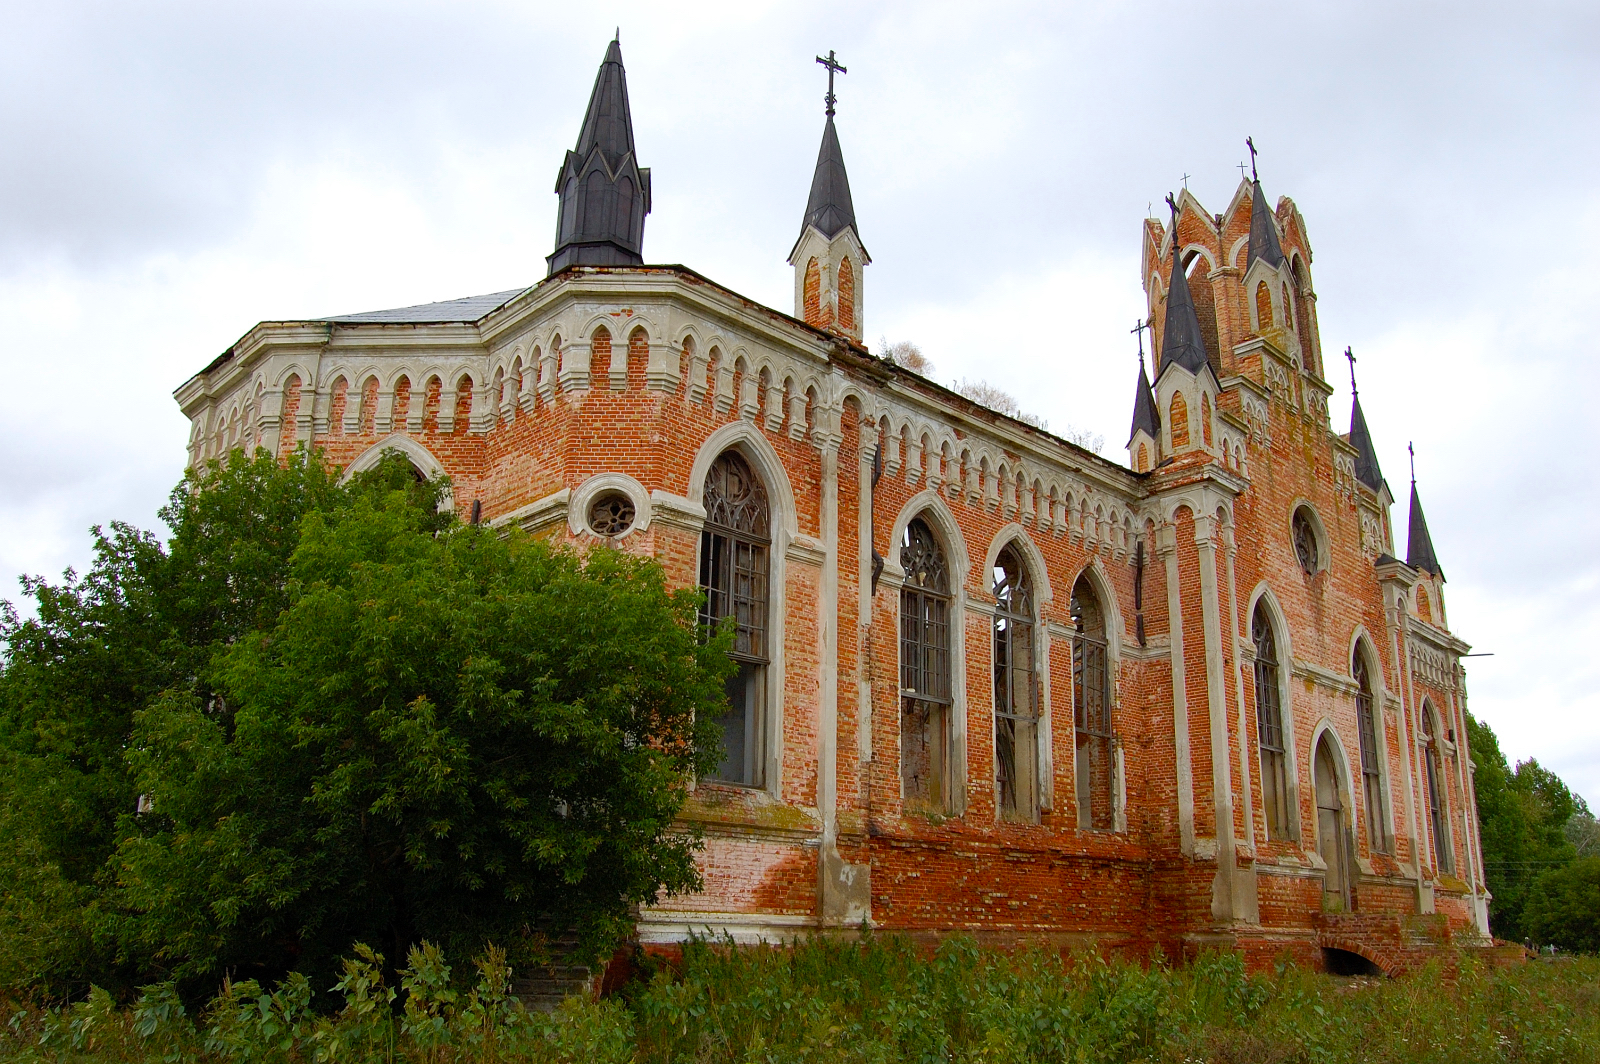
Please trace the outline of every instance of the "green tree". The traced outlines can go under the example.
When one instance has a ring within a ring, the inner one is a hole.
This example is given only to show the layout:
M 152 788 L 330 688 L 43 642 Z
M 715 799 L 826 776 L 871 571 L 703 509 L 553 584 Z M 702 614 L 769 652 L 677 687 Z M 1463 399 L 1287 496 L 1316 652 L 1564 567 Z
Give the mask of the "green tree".
M 54 586 L 30 580 L 37 616 L 26 621 L 7 608 L 0 708 L 0 984 L 70 989 L 91 979 L 120 988 L 171 976 L 211 983 L 225 967 L 259 976 L 325 969 L 357 939 L 386 943 L 393 958 L 424 936 L 470 955 L 487 940 L 528 944 L 530 930 L 577 928 L 596 952 L 626 924 L 630 905 L 694 885 L 693 841 L 671 829 L 688 780 L 716 759 L 713 714 L 696 711 L 721 702 L 727 639 L 697 630 L 695 593 L 668 590 L 658 565 L 605 549 L 581 555 L 459 524 L 435 505 L 448 485 L 420 482 L 398 455 L 342 487 L 312 458 L 281 465 L 262 454 L 190 475 L 162 514 L 174 532 L 167 544 L 123 526 L 100 538 L 91 576 Z
M 1569 952 L 1600 953 L 1600 856 L 1588 856 L 1541 874 L 1529 895 L 1523 915 L 1528 934 L 1536 943 L 1554 945 Z

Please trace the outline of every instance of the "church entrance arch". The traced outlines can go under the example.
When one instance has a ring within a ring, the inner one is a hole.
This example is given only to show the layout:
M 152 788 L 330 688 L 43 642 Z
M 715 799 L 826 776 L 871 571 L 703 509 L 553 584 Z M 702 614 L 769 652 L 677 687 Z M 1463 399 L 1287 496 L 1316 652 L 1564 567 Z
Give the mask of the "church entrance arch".
M 1347 836 L 1347 810 L 1342 799 L 1338 766 L 1338 756 L 1328 735 L 1324 734 L 1318 742 L 1314 762 L 1314 784 L 1317 808 L 1317 850 L 1326 865 L 1323 906 L 1326 911 L 1345 911 L 1349 909 L 1349 873 Z

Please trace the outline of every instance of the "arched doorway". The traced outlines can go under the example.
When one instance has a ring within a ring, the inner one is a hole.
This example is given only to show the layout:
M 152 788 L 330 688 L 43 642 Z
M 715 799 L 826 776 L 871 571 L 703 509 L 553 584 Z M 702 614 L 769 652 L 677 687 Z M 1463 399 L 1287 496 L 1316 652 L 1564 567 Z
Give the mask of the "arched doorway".
M 1325 734 L 1318 742 L 1314 762 L 1314 780 L 1317 808 L 1317 849 L 1326 866 L 1323 905 L 1326 911 L 1345 911 L 1349 909 L 1349 879 L 1347 857 L 1348 849 L 1346 840 L 1347 814 L 1339 783 L 1338 759 L 1329 736 Z

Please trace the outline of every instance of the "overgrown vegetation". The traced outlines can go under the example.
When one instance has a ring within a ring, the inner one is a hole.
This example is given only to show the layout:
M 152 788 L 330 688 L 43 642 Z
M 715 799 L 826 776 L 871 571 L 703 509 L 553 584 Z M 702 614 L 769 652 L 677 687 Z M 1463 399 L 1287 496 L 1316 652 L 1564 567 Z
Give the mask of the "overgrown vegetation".
M 396 985 L 386 982 L 381 958 L 365 948 L 344 962 L 341 980 L 324 990 L 295 975 L 271 990 L 249 981 L 229 982 L 198 1016 L 189 1016 L 171 984 L 151 986 L 131 1009 L 99 990 L 66 1009 L 17 1011 L 0 1035 L 0 1051 L 11 1059 L 33 1061 L 390 1061 L 445 1062 L 536 1061 L 554 1064 L 742 1064 L 749 1061 L 906 1062 L 1244 1064 L 1580 1062 L 1600 1060 L 1600 961 L 1584 959 L 1490 971 L 1469 961 L 1448 981 L 1434 968 L 1397 980 L 1342 981 L 1289 967 L 1248 977 L 1237 954 L 1209 955 L 1186 967 L 1143 966 L 1037 952 L 1007 956 L 950 938 L 931 957 L 901 939 L 873 937 L 861 942 L 815 940 L 792 949 L 737 949 L 691 942 L 678 971 L 663 969 L 603 1001 L 570 998 L 553 1014 L 530 1013 L 508 994 L 511 976 L 502 953 L 489 951 L 464 980 L 431 945 L 412 949 Z
M 437 506 L 448 484 L 420 482 L 398 454 L 341 486 L 317 456 L 235 455 L 180 484 L 163 513 L 170 541 L 120 524 L 96 536 L 95 564 L 86 576 L 24 582 L 37 607 L 31 619 L 6 604 L 0 626 L 0 992 L 35 998 L 81 997 L 91 982 L 124 1001 L 138 985 L 173 979 L 186 997 L 208 997 L 224 973 L 271 982 L 293 972 L 325 984 L 355 941 L 372 942 L 395 958 L 424 938 L 469 957 L 496 940 L 522 961 L 539 949 L 541 931 L 578 932 L 589 954 L 608 954 L 636 904 L 697 885 L 693 840 L 671 830 L 689 779 L 711 768 L 718 751 L 714 725 L 702 709 L 724 700 L 728 637 L 700 631 L 694 590 L 670 590 L 656 564 L 608 549 L 583 554 L 461 523 Z
M 1530 759 L 1510 768 L 1492 729 L 1468 716 L 1468 726 L 1487 885 L 1493 896 L 1490 911 L 1491 931 L 1504 939 L 1576 952 L 1600 953 L 1600 828 L 1582 796 L 1575 795 L 1557 775 Z

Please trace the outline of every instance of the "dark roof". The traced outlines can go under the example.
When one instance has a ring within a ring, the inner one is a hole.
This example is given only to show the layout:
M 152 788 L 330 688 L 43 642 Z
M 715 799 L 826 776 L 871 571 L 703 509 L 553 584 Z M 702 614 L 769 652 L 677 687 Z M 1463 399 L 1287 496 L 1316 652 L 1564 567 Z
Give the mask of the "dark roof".
M 857 228 L 847 174 L 833 118 L 830 114 L 827 119 L 802 227 L 802 234 L 806 225 L 815 227 L 825 238 L 831 239 L 847 227 L 855 229 L 858 240 L 861 234 Z
M 547 258 L 549 276 L 571 265 L 642 266 L 642 240 L 645 218 L 651 207 L 650 170 L 637 165 L 625 73 L 618 41 L 612 40 L 599 69 L 575 150 L 566 153 L 554 186 L 560 200 L 555 251 Z
M 1274 219 L 1268 206 L 1258 178 L 1252 182 L 1252 208 L 1250 234 L 1246 264 L 1246 269 L 1258 259 L 1264 260 L 1268 265 L 1277 268 L 1284 260 Z
M 364 323 L 419 324 L 476 322 L 529 289 L 523 287 L 501 292 L 466 297 L 445 301 L 406 307 L 356 313 L 309 320 L 339 323 Z
M 1179 255 L 1180 244 L 1177 232 L 1177 218 L 1174 214 L 1172 234 L 1172 273 L 1167 302 L 1163 332 L 1159 372 L 1174 362 L 1197 376 L 1208 361 L 1198 318 Z
M 1149 379 L 1141 358 L 1140 372 L 1137 387 L 1129 440 L 1140 430 L 1144 431 L 1154 440 L 1159 438 L 1159 415 Z
M 1443 580 L 1444 576 L 1437 560 L 1414 480 L 1411 486 L 1407 554 L 1406 563 L 1412 568 L 1432 574 Z
M 1366 422 L 1359 403 L 1359 395 L 1354 395 L 1353 400 L 1349 441 L 1356 451 L 1355 476 L 1358 481 L 1376 492 L 1382 489 L 1384 482 Z

